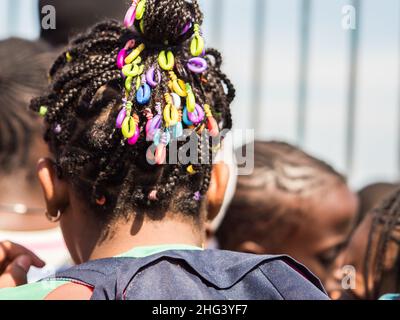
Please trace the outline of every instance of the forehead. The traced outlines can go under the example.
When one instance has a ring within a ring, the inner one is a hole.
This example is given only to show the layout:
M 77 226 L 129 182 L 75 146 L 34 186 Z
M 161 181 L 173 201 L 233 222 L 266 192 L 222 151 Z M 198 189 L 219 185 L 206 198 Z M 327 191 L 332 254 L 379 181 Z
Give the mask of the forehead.
M 352 193 L 346 185 L 342 184 L 322 191 L 317 194 L 314 194 L 308 205 L 308 212 L 307 216 L 314 222 L 314 227 L 324 227 L 324 230 L 333 234 L 338 234 L 347 232 L 351 228 L 356 216 L 358 208 L 358 200 L 355 194 Z

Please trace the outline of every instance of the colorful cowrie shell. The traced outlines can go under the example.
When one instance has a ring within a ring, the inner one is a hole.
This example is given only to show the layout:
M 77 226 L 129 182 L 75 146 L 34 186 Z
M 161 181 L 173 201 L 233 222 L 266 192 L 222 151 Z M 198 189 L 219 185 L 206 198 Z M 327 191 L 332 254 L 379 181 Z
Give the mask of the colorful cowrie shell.
M 135 145 L 137 142 L 140 136 L 140 130 L 139 126 L 136 126 L 136 130 L 134 135 L 130 138 L 127 141 L 129 145 Z
M 188 111 L 187 108 L 184 108 L 183 117 L 182 115 L 182 120 L 185 125 L 189 127 L 193 126 L 193 124 L 189 119 L 188 115 Z
M 136 11 L 136 18 L 137 20 L 141 20 L 142 19 L 145 12 L 145 8 L 146 2 L 145 0 L 141 0 L 137 6 Z
M 139 89 L 136 94 L 136 98 L 137 102 L 141 105 L 145 105 L 150 101 L 151 97 L 151 90 L 150 86 L 146 83 L 144 83 Z
M 158 130 L 161 128 L 162 124 L 162 120 L 161 115 L 156 115 L 153 119 L 149 120 L 146 125 L 146 137 L 147 141 L 154 141 L 154 138 L 157 131 Z
M 194 94 L 190 85 L 191 84 L 186 84 L 186 88 L 187 94 L 186 102 L 187 108 L 189 112 L 194 112 L 196 107 L 196 100 Z
M 160 83 L 161 79 L 161 74 L 159 70 L 154 67 L 152 67 L 147 71 L 146 76 L 146 82 L 153 88 L 154 88 Z M 157 77 L 154 76 L 157 75 Z
M 116 128 L 121 129 L 122 127 L 123 122 L 125 119 L 127 115 L 126 109 L 124 108 L 119 112 L 116 122 Z
M 203 58 L 197 57 L 189 60 L 187 64 L 188 69 L 192 72 L 198 74 L 202 73 L 206 71 L 208 67 L 207 61 Z
M 125 88 L 127 92 L 131 92 L 132 88 L 132 84 L 133 78 L 134 77 L 128 76 L 125 81 Z
M 135 77 L 135 76 L 139 75 L 140 69 L 140 67 L 136 64 L 126 64 L 122 69 L 122 73 L 127 77 Z
M 170 51 L 167 52 L 164 50 L 160 52 L 158 59 L 159 64 L 162 69 L 167 71 L 171 71 L 174 67 L 175 63 L 175 59 L 173 53 Z
M 126 28 L 130 28 L 134 24 L 136 15 L 136 10 L 138 2 L 138 0 L 134 0 L 132 3 L 131 7 L 128 10 L 125 16 L 124 20 L 124 24 Z
M 125 62 L 126 64 L 130 64 L 135 60 L 136 60 L 141 53 L 145 48 L 145 45 L 142 43 L 136 48 L 126 57 Z
M 135 134 L 137 125 L 133 117 L 131 116 L 124 118 L 124 120 L 122 126 L 122 133 L 124 137 L 124 138 L 128 139 L 132 138 Z
M 174 106 L 170 104 L 168 104 L 164 109 L 163 116 L 164 114 L 164 119 L 166 127 L 170 127 L 175 125 L 178 123 L 179 119 L 179 114 L 178 109 Z
M 172 81 L 172 88 L 175 93 L 182 97 L 186 97 L 187 95 L 185 82 L 184 81 L 180 79 L 175 79 L 177 80 Z
M 180 109 L 181 107 L 181 99 L 179 95 L 175 93 L 172 93 L 170 94 L 172 98 L 173 104 L 177 109 Z
M 196 125 L 202 122 L 204 119 L 205 114 L 203 109 L 202 109 L 200 105 L 196 104 L 195 111 L 193 112 L 188 111 L 188 117 L 191 122 Z

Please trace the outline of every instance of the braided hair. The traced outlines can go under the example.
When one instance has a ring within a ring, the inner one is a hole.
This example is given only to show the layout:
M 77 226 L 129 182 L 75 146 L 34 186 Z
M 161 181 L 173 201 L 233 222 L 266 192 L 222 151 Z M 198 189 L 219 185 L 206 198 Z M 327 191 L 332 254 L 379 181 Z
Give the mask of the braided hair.
M 364 260 L 364 282 L 366 290 L 366 297 L 370 299 L 378 299 L 381 295 L 382 280 L 385 272 L 385 261 L 387 256 L 390 243 L 394 243 L 398 248 L 400 245 L 400 239 L 397 234 L 400 226 L 400 189 L 398 189 L 378 207 L 372 211 L 373 216 L 372 225 L 369 234 L 367 248 Z M 394 272 L 397 276 L 396 285 L 397 293 L 400 289 L 400 276 L 398 276 L 400 271 L 400 256 L 398 253 L 394 266 Z M 371 288 L 369 279 L 373 274 L 373 282 Z
M 204 50 L 200 55 L 209 67 L 201 72 L 190 72 L 188 62 L 192 56 L 189 49 L 195 38 L 201 44 L 202 39 L 198 29 L 203 19 L 197 1 L 175 0 L 134 0 L 127 16 L 132 19 L 136 14 L 136 20 L 124 25 L 112 20 L 99 23 L 86 33 L 79 35 L 56 60 L 50 70 L 51 87 L 45 95 L 32 100 L 31 109 L 45 116 L 46 131 L 44 136 L 55 158 L 59 173 L 64 177 L 88 199 L 92 209 L 106 221 L 129 212 L 144 212 L 157 220 L 168 210 L 197 217 L 210 183 L 212 164 L 194 163 L 188 164 L 159 161 L 156 166 L 147 157 L 152 146 L 161 147 L 159 154 L 168 156 L 168 142 L 179 137 L 177 144 L 180 151 L 194 135 L 199 158 L 212 155 L 215 151 L 207 128 L 217 123 L 219 131 L 232 128 L 230 105 L 236 94 L 233 85 L 221 70 L 222 59 L 218 51 L 211 49 Z M 190 134 L 182 139 L 182 134 L 173 134 L 178 126 L 182 126 L 183 110 L 178 111 L 179 117 L 172 127 L 166 109 L 174 111 L 178 108 L 170 97 L 174 94 L 173 84 L 185 84 L 181 98 L 185 97 L 189 106 L 189 95 L 196 100 L 196 106 L 205 106 L 192 113 L 196 115 L 204 111 L 207 116 L 196 124 L 187 120 L 185 125 Z M 172 54 L 174 65 L 168 70 L 159 58 L 164 51 L 170 64 Z M 154 72 L 151 89 L 146 79 L 149 70 Z M 152 136 L 148 131 L 149 126 L 157 127 Z M 157 115 L 162 117 L 164 111 L 164 121 L 156 123 Z M 142 97 L 150 92 L 150 96 Z M 133 59 L 126 61 L 135 54 Z
M 235 250 L 238 244 L 253 237 L 264 236 L 266 231 L 266 222 L 268 226 L 268 240 L 271 247 L 275 246 L 279 247 L 283 238 L 291 234 L 304 219 L 307 209 L 302 205 L 293 205 L 297 200 L 301 201 L 346 183 L 345 178 L 326 163 L 313 157 L 294 146 L 286 143 L 273 141 L 268 142 L 256 141 L 254 145 L 254 170 L 251 175 L 239 176 L 235 196 L 221 225 L 217 232 L 217 237 L 222 249 Z M 246 153 L 253 149 L 249 144 L 237 149 L 237 159 L 247 157 Z
M 27 177 L 29 181 L 34 181 L 35 173 L 35 168 L 37 160 L 33 155 L 40 139 L 41 134 L 39 117 L 26 112 L 30 99 L 39 94 L 46 88 L 47 82 L 46 71 L 54 58 L 54 56 L 49 50 L 48 46 L 41 42 L 33 42 L 21 39 L 11 38 L 0 42 L 0 62 L 1 66 L 0 81 L 0 169 L 3 174 L 11 174 L 20 169 L 27 170 Z

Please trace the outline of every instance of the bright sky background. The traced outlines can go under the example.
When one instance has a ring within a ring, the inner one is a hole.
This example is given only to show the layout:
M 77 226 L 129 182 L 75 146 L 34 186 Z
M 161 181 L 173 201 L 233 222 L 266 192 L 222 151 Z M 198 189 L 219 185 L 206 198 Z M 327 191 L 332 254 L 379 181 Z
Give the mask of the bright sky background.
M 215 11 L 215 0 L 200 0 L 206 17 L 204 29 L 209 45 L 219 47 L 225 56 L 224 68 L 237 87 L 237 97 L 233 110 L 236 128 L 254 128 L 251 101 L 252 88 L 258 84 L 262 89 L 262 111 L 258 118 L 261 129 L 256 132 L 257 137 L 265 139 L 278 139 L 296 143 L 297 89 L 299 50 L 300 0 L 266 0 L 265 22 L 266 30 L 262 44 L 265 48 L 265 62 L 263 66 L 263 81 L 257 84 L 253 82 L 254 55 L 256 28 L 254 21 L 255 0 L 223 0 L 223 10 Z M 385 180 L 394 181 L 399 177 L 398 172 L 400 106 L 399 102 L 400 44 L 400 0 L 361 0 L 360 51 L 360 67 L 357 106 L 355 169 L 350 178 L 353 186 L 357 188 L 371 182 Z M 349 62 L 349 32 L 341 29 L 342 7 L 352 2 L 349 0 L 313 0 L 311 20 L 310 77 L 306 141 L 305 146 L 306 150 L 333 164 L 338 170 L 345 171 L 345 144 L 347 83 Z M 35 39 L 39 33 L 35 0 L 0 0 L 0 39 L 12 35 Z M 219 22 L 222 28 L 216 30 Z

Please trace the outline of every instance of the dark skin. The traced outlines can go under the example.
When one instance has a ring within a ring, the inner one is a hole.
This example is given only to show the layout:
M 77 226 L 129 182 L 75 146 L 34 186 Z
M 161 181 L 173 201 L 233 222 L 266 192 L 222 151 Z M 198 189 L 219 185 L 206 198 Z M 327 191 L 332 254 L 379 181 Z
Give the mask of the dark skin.
M 37 176 L 33 173 L 31 168 L 27 166 L 26 168 L 20 168 L 16 169 L 10 174 L 3 174 L 0 179 L 0 204 L 12 205 L 17 204 L 22 204 L 29 208 L 43 209 L 43 212 L 28 212 L 24 215 L 8 212 L 0 212 L 0 230 L 7 231 L 37 231 L 55 228 L 56 226 L 48 221 L 43 213 L 45 212 L 45 205 Z M 28 164 L 32 163 L 35 168 L 35 163 L 39 160 L 40 156 L 48 154 L 48 149 L 46 145 L 43 141 L 41 136 L 38 132 L 32 139 L 32 146 L 30 154 L 28 156 Z
M 306 266 L 325 283 L 332 271 L 335 259 L 345 244 L 350 234 L 357 210 L 358 204 L 357 197 L 342 183 L 330 191 L 314 195 L 306 200 L 299 201 L 290 197 L 282 200 L 292 209 L 297 208 L 298 212 L 292 212 L 298 216 L 290 222 L 286 216 L 272 222 L 257 222 L 259 229 L 263 229 L 263 233 L 257 232 L 255 237 L 250 235 L 248 240 L 243 241 L 228 249 L 260 254 L 288 254 Z
M 79 264 L 92 260 L 115 256 L 123 253 L 135 247 L 170 244 L 186 244 L 201 247 L 205 244 L 206 222 L 213 219 L 220 209 L 229 177 L 229 168 L 223 163 L 214 165 L 210 188 L 204 203 L 204 209 L 197 218 L 186 217 L 182 213 L 167 212 L 162 220 L 154 221 L 146 217 L 142 219 L 133 213 L 129 219 L 121 219 L 114 221 L 110 227 L 110 236 L 104 239 L 103 232 L 105 226 L 100 224 L 98 220 L 72 186 L 67 180 L 58 179 L 54 163 L 49 159 L 42 159 L 38 165 L 38 176 L 42 189 L 48 213 L 52 216 L 56 216 L 59 209 L 62 214 L 60 224 L 66 244 L 75 263 Z M 85 300 L 91 297 L 92 291 L 87 287 L 71 283 L 60 287 L 49 295 L 46 299 L 51 300 L 57 300 L 74 299 Z M 0 263 L 8 271 L 13 262 L 6 258 L 2 260 L 0 255 Z M 29 266 L 25 265 L 26 273 L 31 265 L 41 267 L 39 260 L 34 260 L 32 255 Z M 8 287 L 14 285 L 20 285 L 21 281 L 7 281 L 3 287 Z M 0 276 L 14 277 L 9 272 Z M 10 254 L 18 255 L 14 249 Z M 24 251 L 26 256 L 29 251 Z
M 357 228 L 351 238 L 347 247 L 338 257 L 335 263 L 335 270 L 328 282 L 327 290 L 332 299 L 353 299 L 362 300 L 367 299 L 366 283 L 364 277 L 365 268 L 364 263 L 366 255 L 368 240 L 372 225 L 373 217 L 372 212 L 369 212 Z M 376 299 L 385 294 L 397 292 L 396 281 L 397 283 L 399 246 L 395 241 L 390 241 L 384 259 L 384 267 L 383 276 L 381 280 L 381 286 Z M 350 289 L 346 290 L 342 288 L 341 284 L 343 277 L 343 267 L 349 265 L 354 267 L 356 271 L 355 284 L 355 289 Z M 378 229 L 372 239 L 372 245 L 371 256 L 367 258 L 370 266 L 374 263 L 376 256 L 376 247 L 380 230 Z M 371 292 L 373 287 L 376 275 L 371 272 L 368 279 L 368 285 Z M 399 238 L 399 231 L 396 229 L 394 236 Z

